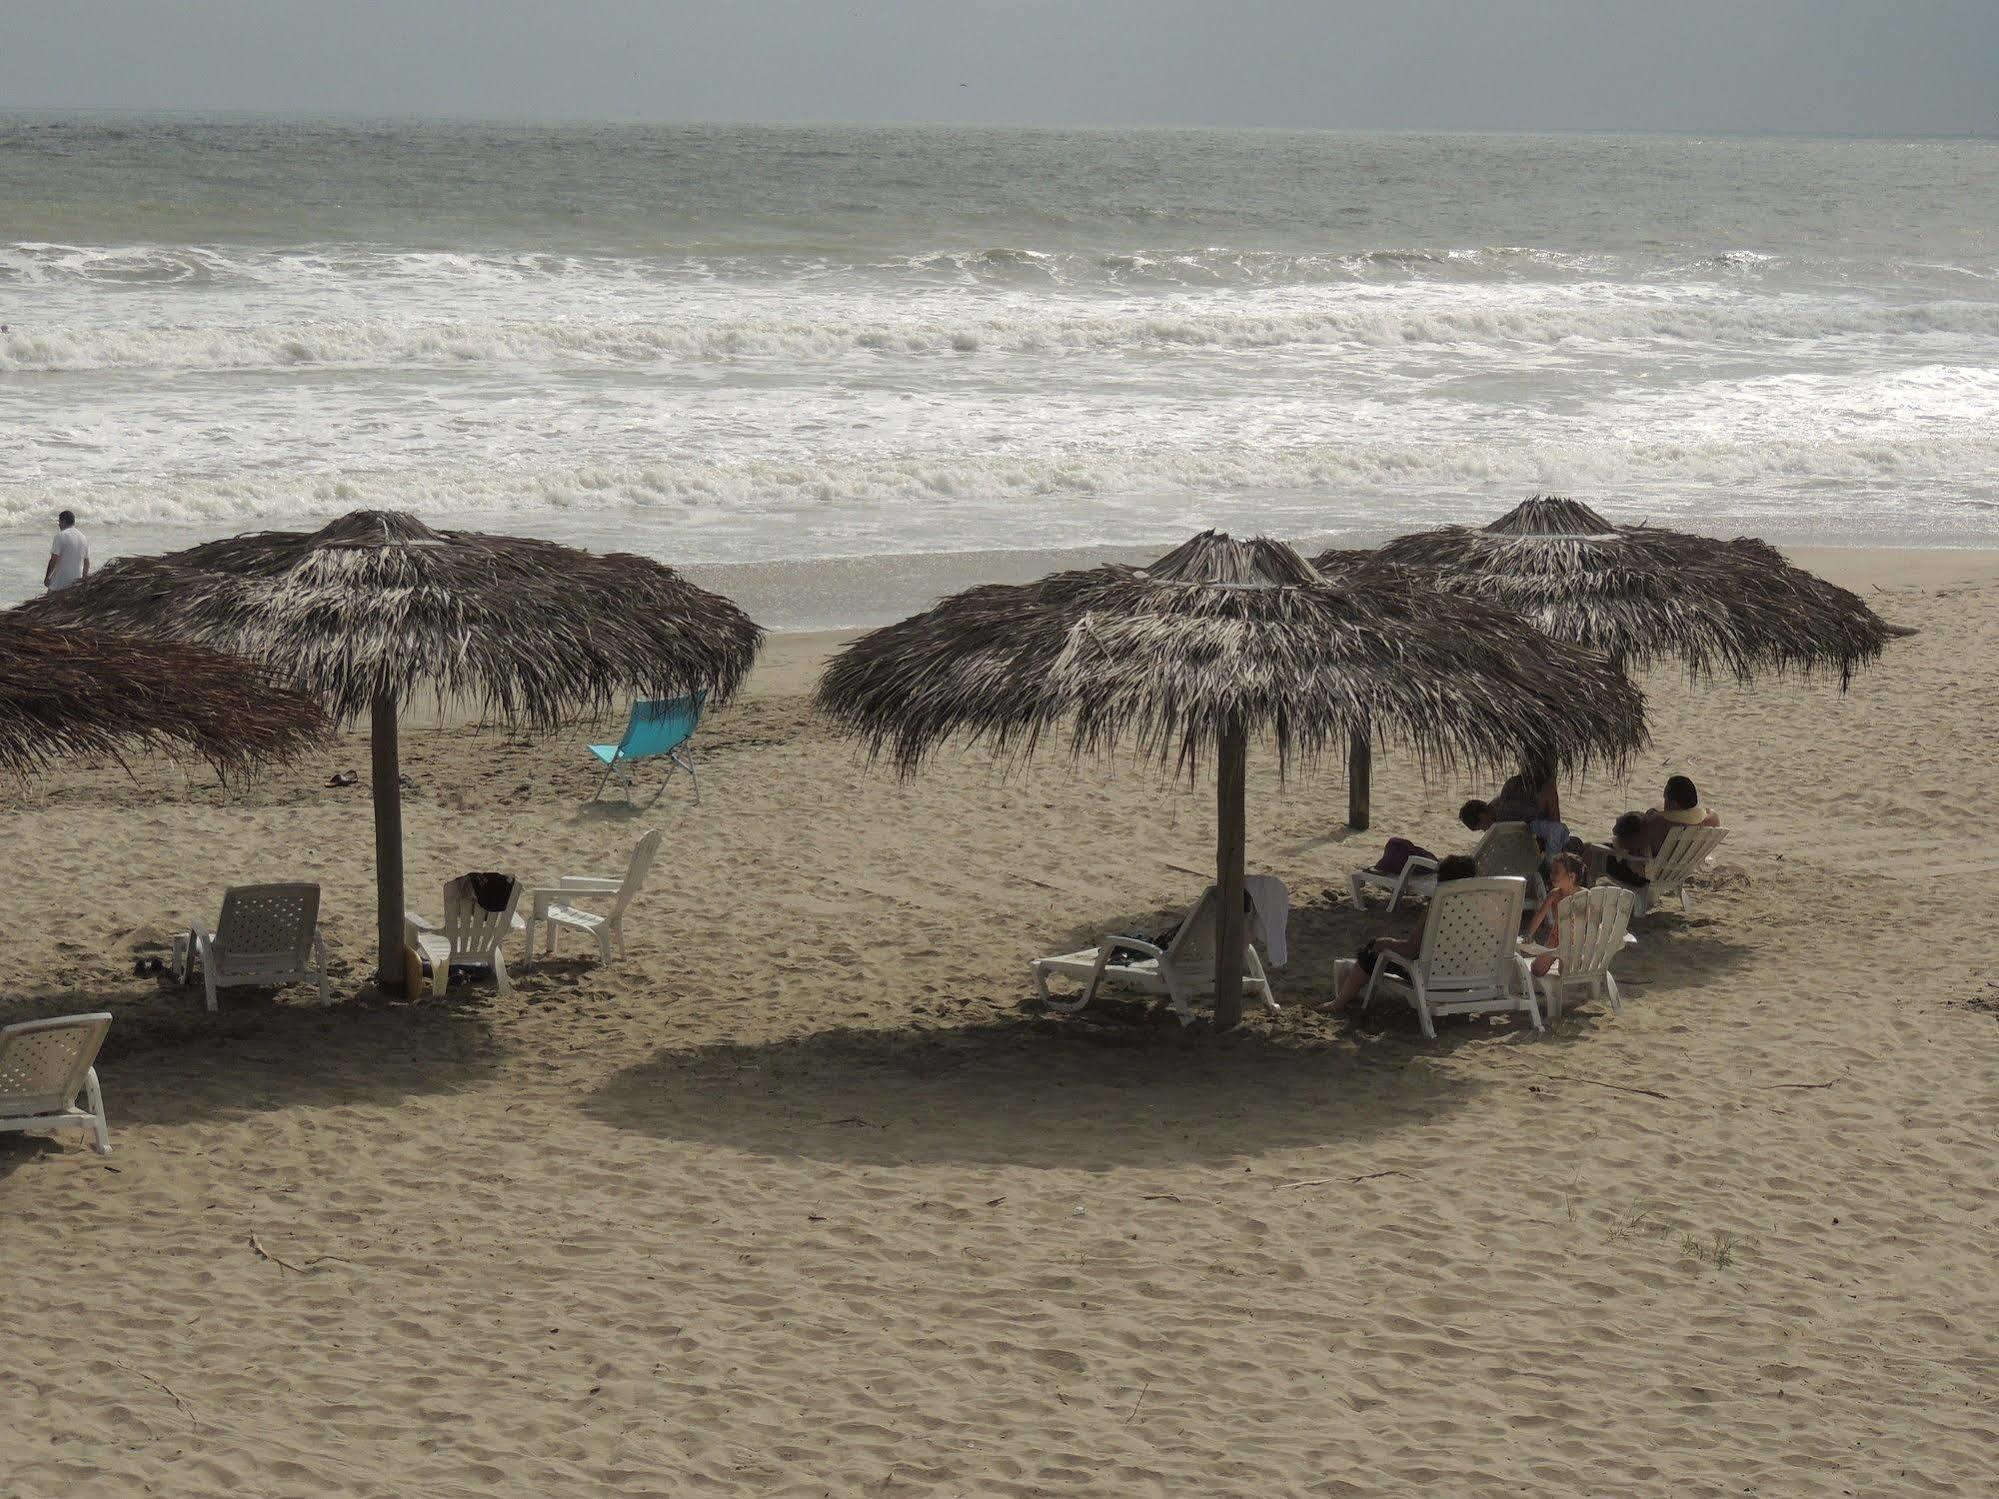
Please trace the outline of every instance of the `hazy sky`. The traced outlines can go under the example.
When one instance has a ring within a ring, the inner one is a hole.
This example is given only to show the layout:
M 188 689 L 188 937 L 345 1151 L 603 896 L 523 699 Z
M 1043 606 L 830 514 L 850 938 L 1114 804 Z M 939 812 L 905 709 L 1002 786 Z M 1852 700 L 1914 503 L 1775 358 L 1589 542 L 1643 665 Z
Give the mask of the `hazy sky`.
M 606 119 L 1228 124 L 1323 127 L 1999 133 L 1999 0 L 1117 0 L 444 0 L 0 0 L 0 107 L 228 109 Z

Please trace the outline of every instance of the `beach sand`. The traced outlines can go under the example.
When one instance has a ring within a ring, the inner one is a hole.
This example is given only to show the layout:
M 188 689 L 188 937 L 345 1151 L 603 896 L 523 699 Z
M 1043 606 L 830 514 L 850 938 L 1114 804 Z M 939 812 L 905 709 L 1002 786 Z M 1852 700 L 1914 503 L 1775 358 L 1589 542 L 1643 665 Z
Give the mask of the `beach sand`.
M 1598 774 L 1564 792 L 1570 822 L 1593 834 L 1681 770 L 1700 781 L 1732 833 L 1689 918 L 1654 917 L 1622 964 L 1623 1014 L 1576 1008 L 1545 1038 L 1514 1017 L 1447 1023 L 1434 1044 L 1386 1008 L 1362 1024 L 1308 1013 L 1339 957 L 1384 923 L 1348 907 L 1343 876 L 1393 832 L 1452 850 L 1463 785 L 1378 756 L 1375 829 L 1347 838 L 1338 769 L 1281 783 L 1251 752 L 1249 866 L 1285 878 L 1298 902 L 1280 1013 L 1218 1040 L 1112 1001 L 1073 1021 L 1036 1013 L 1026 961 L 1118 929 L 1145 931 L 1199 891 L 1213 860 L 1213 793 L 1114 762 L 1046 762 L 1004 778 L 981 753 L 948 754 L 908 784 L 864 766 L 802 698 L 832 636 L 778 636 L 752 690 L 700 733 L 701 807 L 678 781 L 650 811 L 593 802 L 581 734 L 532 741 L 444 725 L 406 735 L 409 890 L 422 908 L 461 870 L 614 871 L 646 826 L 667 837 L 621 964 L 541 963 L 504 999 L 476 980 L 439 1002 L 362 1003 L 373 925 L 368 788 L 321 785 L 368 756 L 356 735 L 243 791 L 160 760 L 76 767 L 4 792 L 0 1018 L 108 1007 L 118 1016 L 100 1066 L 116 1152 L 0 1136 L 0 1492 L 10 1496 L 872 1494 L 1988 1495 L 1998 1491 L 1999 947 L 1989 800 L 1999 759 L 1999 553 L 1843 552 L 1802 558 L 1920 630 L 1841 696 L 1829 683 L 1692 686 L 1669 670 L 1648 679 L 1655 742 L 1621 781 Z M 221 1014 L 133 969 L 191 916 L 213 919 L 227 883 L 318 879 L 338 996 L 226 994 Z

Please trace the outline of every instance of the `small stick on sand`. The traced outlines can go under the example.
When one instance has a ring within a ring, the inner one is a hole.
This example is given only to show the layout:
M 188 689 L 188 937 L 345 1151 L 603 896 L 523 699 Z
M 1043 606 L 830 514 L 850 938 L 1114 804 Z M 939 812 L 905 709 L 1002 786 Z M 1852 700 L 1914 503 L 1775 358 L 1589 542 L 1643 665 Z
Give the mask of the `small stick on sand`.
M 1837 1078 L 1820 1082 L 1786 1082 L 1758 1085 L 1758 1087 L 1766 1090 L 1775 1089 L 1798 1089 L 1805 1090 L 1830 1088 L 1841 1082 L 1844 1078 Z
M 120 1362 L 119 1366 L 161 1389 L 170 1396 L 179 1410 L 190 1422 L 192 1429 L 198 1434 L 199 1424 L 186 1400 L 167 1382 L 129 1364 Z
M 1578 1075 L 1560 1074 L 1549 1073 L 1544 1075 L 1550 1079 L 1572 1081 L 1650 1097 L 1664 1101 L 1672 1101 L 1669 1095 L 1645 1088 L 1615 1083 Z
M 1337 1183 L 1342 1180 L 1339 1176 L 1314 1179 L 1298 1180 L 1273 1184 L 1279 1188 L 1298 1188 Z M 1411 1177 L 1411 1173 L 1394 1168 L 1343 1178 L 1351 1184 L 1386 1176 L 1396 1176 Z
M 1148 1379 L 1145 1383 L 1137 1400 L 1132 1410 L 1128 1415 L 1123 1425 L 1128 1427 L 1135 1418 L 1142 1406 L 1148 1393 L 1152 1380 Z
M 302 1274 L 309 1273 L 307 1268 L 292 1263 L 268 1251 L 254 1231 L 249 1238 L 250 1246 L 262 1258 L 278 1265 L 283 1269 Z

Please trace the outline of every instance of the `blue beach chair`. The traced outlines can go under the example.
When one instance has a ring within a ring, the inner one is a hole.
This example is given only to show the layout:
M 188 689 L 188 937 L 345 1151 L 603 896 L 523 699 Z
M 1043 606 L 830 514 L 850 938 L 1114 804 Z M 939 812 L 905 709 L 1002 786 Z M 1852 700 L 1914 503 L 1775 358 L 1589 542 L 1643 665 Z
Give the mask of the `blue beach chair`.
M 668 761 L 668 770 L 648 807 L 659 798 L 675 766 L 689 774 L 696 805 L 700 803 L 698 782 L 688 746 L 705 707 L 706 691 L 668 700 L 645 700 L 634 703 L 625 733 L 617 744 L 591 744 L 590 751 L 608 767 L 591 800 L 596 800 L 614 773 L 624 785 L 627 800 L 631 800 L 633 765 L 640 760 L 662 757 Z

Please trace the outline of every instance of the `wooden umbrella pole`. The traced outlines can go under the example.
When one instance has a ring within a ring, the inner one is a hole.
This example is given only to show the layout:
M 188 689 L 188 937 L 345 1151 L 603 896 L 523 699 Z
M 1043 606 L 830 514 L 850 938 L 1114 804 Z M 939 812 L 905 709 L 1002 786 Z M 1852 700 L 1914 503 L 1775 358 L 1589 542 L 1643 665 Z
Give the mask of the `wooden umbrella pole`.
M 1244 943 L 1244 914 L 1246 733 L 1240 723 L 1232 723 L 1221 735 L 1218 762 L 1217 896 L 1214 1023 L 1218 1030 L 1228 1030 L 1241 1020 Z
M 404 982 L 403 952 L 405 912 L 402 815 L 400 785 L 397 700 L 390 694 L 380 694 L 374 700 L 371 718 L 371 768 L 375 823 L 378 894 L 379 986 L 386 992 L 400 992 Z
M 1367 731 L 1356 729 L 1351 735 L 1347 766 L 1349 804 L 1347 825 L 1358 832 L 1369 827 L 1371 784 L 1371 742 Z

